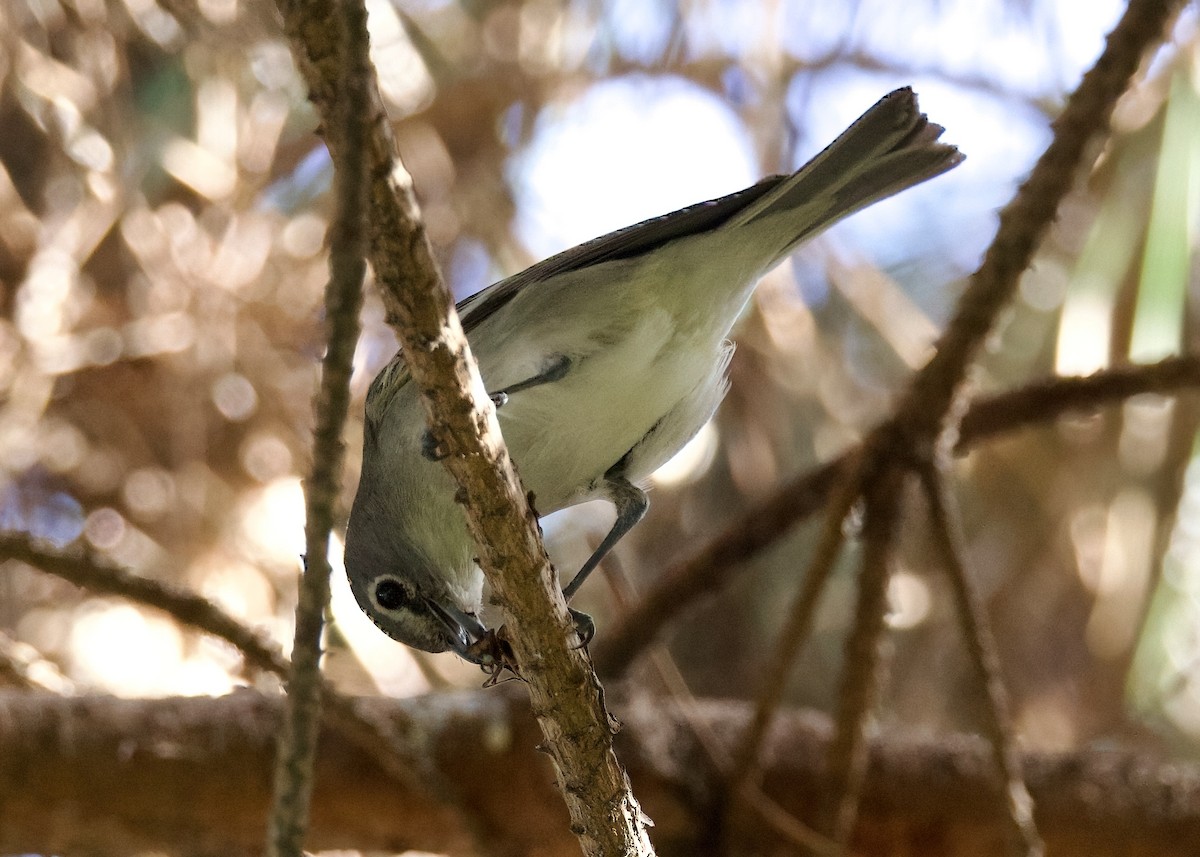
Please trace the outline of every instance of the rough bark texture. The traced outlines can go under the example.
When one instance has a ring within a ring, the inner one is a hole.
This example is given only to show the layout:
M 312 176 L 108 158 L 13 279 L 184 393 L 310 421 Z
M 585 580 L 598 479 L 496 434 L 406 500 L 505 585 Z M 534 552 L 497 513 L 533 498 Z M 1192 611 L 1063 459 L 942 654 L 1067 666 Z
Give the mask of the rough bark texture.
M 628 777 L 613 751 L 612 734 L 601 688 L 586 652 L 576 647 L 572 623 L 541 540 L 536 517 L 501 438 L 499 426 L 425 233 L 408 173 L 401 164 L 380 96 L 372 85 L 366 152 L 369 176 L 371 260 L 390 320 L 396 330 L 409 372 L 420 390 L 431 430 L 445 454 L 445 464 L 462 489 L 460 496 L 495 602 L 502 608 L 509 637 L 532 700 L 570 817 L 570 825 L 588 855 L 653 854 L 645 818 L 629 787 Z M 328 126 L 337 115 L 337 81 L 344 72 L 336 53 L 335 5 L 327 0 L 280 1 L 285 30 L 317 111 Z M 337 156 L 338 136 L 329 135 L 330 148 Z

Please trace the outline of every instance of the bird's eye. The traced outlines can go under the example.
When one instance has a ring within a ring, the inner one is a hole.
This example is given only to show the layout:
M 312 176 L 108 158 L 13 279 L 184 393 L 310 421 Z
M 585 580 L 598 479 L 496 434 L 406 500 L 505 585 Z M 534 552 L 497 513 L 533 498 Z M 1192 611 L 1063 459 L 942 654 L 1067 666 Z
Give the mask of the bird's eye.
M 385 610 L 397 610 L 408 605 L 411 600 L 410 596 L 405 586 L 394 578 L 384 577 L 378 580 L 375 585 L 374 594 L 376 603 Z

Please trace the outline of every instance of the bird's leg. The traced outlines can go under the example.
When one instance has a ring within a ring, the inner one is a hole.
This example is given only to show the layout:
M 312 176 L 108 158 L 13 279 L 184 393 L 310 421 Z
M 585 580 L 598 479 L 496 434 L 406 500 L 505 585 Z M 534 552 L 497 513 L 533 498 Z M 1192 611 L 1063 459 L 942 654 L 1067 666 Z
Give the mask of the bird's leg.
M 547 368 L 538 374 L 493 393 L 489 393 L 489 397 L 497 409 L 503 407 L 507 402 L 510 395 L 561 379 L 566 375 L 571 367 L 571 359 L 565 355 L 558 355 Z M 430 432 L 426 430 L 422 436 L 422 456 L 431 461 L 439 461 L 445 458 L 446 454 Z
M 646 493 L 623 477 L 607 477 L 605 486 L 608 499 L 616 505 L 617 515 L 615 523 L 600 544 L 563 591 L 565 597 L 569 600 L 583 584 L 588 576 L 624 536 L 644 517 L 649 505 Z
M 649 505 L 646 493 L 625 478 L 611 476 L 606 479 L 606 494 L 616 507 L 617 515 L 615 523 L 603 540 L 563 591 L 565 598 L 569 601 L 582 585 L 590 574 L 625 535 L 644 517 Z M 588 644 L 595 632 L 595 624 L 591 617 L 579 611 L 570 609 L 582 647 Z

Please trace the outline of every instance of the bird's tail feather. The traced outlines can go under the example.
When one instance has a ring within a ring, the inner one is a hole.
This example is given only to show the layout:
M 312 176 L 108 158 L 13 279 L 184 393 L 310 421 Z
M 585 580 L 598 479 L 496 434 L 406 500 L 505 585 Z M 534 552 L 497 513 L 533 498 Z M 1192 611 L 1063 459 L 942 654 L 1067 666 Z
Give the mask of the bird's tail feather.
M 965 158 L 954 146 L 938 141 L 944 130 L 920 112 L 915 94 L 907 86 L 884 96 L 827 147 L 778 186 L 730 219 L 725 227 L 735 228 L 786 213 L 803 218 L 796 231 L 788 230 L 789 242 L 779 253 L 781 257 L 801 243 L 841 219 L 869 205 L 953 168 Z

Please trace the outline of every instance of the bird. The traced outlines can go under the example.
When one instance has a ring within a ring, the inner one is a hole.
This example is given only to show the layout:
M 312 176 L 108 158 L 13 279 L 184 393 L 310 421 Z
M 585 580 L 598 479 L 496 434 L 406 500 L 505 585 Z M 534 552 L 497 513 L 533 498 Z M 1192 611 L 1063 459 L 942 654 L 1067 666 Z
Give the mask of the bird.
M 771 176 L 743 190 L 626 227 L 554 255 L 459 302 L 457 309 L 513 460 L 541 516 L 591 499 L 608 499 L 617 510 L 614 526 L 563 590 L 569 601 L 597 565 L 646 513 L 649 498 L 641 485 L 711 419 L 728 387 L 726 374 L 733 348 L 727 337 L 761 277 L 807 240 L 853 212 L 955 168 L 965 157 L 955 146 L 939 140 L 945 129 L 927 119 L 910 87 L 886 94 L 815 157 L 791 174 Z M 417 390 L 399 353 L 375 376 L 366 397 L 362 467 L 345 534 L 345 570 L 357 604 L 386 635 L 426 652 L 452 651 L 473 662 L 488 630 L 480 618 L 484 583 L 454 484 L 427 429 Z M 573 611 L 584 644 L 594 630 L 587 616 Z

